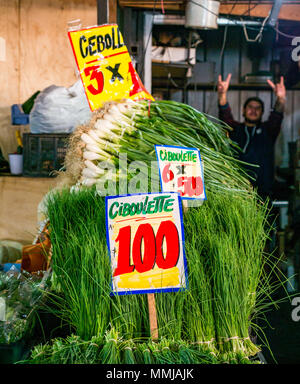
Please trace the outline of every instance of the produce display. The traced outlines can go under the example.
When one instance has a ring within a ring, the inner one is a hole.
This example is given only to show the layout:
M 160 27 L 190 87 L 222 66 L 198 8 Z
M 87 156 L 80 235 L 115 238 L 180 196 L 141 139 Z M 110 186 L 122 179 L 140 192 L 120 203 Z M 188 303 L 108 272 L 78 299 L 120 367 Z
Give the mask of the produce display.
M 82 348 L 87 348 L 89 343 L 96 336 L 99 347 L 97 362 L 122 363 L 129 361 L 124 355 L 124 347 L 131 347 L 133 362 L 141 362 L 140 350 L 144 349 L 144 362 L 177 362 L 185 356 L 187 362 L 194 363 L 229 361 L 244 362 L 260 350 L 249 338 L 249 327 L 254 325 L 254 315 L 267 305 L 263 297 L 272 289 L 262 267 L 271 260 L 263 257 L 263 249 L 266 238 L 264 227 L 266 210 L 257 208 L 255 200 L 233 196 L 228 192 L 208 194 L 208 200 L 202 207 L 192 208 L 185 214 L 184 220 L 186 253 L 189 275 L 189 290 L 172 293 L 155 293 L 158 319 L 159 343 L 152 342 L 150 338 L 147 300 L 146 295 L 110 296 L 110 265 L 106 247 L 104 198 L 97 195 L 93 188 L 70 193 L 67 189 L 53 194 L 48 204 L 49 219 L 51 224 L 53 283 L 53 291 L 64 295 L 59 297 L 61 307 L 59 312 L 65 322 L 69 323 L 82 342 Z M 44 351 L 38 354 L 37 361 L 55 359 L 52 347 L 48 345 Z M 69 341 L 61 342 L 62 348 L 68 349 Z
M 241 166 L 232 156 L 234 145 L 227 137 L 224 125 L 212 121 L 202 113 L 187 105 L 170 101 L 162 101 L 154 102 L 142 101 L 136 102 L 127 100 L 119 103 L 113 102 L 106 103 L 100 110 L 94 112 L 89 123 L 77 128 L 70 139 L 70 147 L 66 157 L 66 172 L 63 177 L 69 181 L 70 185 L 79 183 L 88 186 L 96 184 L 99 179 L 105 178 L 105 170 L 96 165 L 105 162 L 119 169 L 119 153 L 126 153 L 128 163 L 135 161 L 149 162 L 156 161 L 154 144 L 193 147 L 199 148 L 204 162 L 204 175 L 207 189 L 215 191 L 228 190 L 244 193 L 250 191 L 250 185 Z M 116 175 L 117 179 L 123 178 L 121 172 Z
M 30 336 L 30 332 L 33 330 L 35 321 L 35 309 L 40 302 L 44 292 L 41 288 L 41 283 L 42 279 L 37 276 L 31 276 L 30 274 L 22 273 L 24 274 L 10 272 L 6 273 L 0 271 L 0 303 L 2 303 L 0 325 L 0 344 L 11 344 L 19 341 Z
M 269 233 L 268 208 L 252 189 L 240 163 L 233 157 L 237 149 L 226 135 L 227 127 L 187 105 L 170 101 L 125 101 L 111 102 L 93 113 L 90 122 L 77 128 L 72 134 L 65 163 L 66 168 L 60 177 L 59 188 L 51 192 L 45 202 L 52 248 L 49 299 L 54 301 L 58 309 L 56 314 L 72 329 L 67 337 L 53 339 L 34 348 L 27 363 L 37 364 L 46 363 L 135 364 L 195 363 L 200 364 L 238 363 L 258 363 L 256 357 L 263 339 L 256 345 L 251 338 L 253 333 L 263 336 L 256 320 L 273 303 L 269 296 L 281 283 L 271 283 L 269 271 L 278 268 L 272 256 L 264 252 Z M 124 180 L 129 183 L 132 177 L 130 172 L 123 174 L 119 161 L 120 154 L 127 154 L 127 165 L 137 160 L 147 163 L 148 171 L 144 176 L 148 182 L 141 193 L 150 191 L 150 174 L 151 162 L 156 161 L 154 144 L 199 148 L 202 157 L 207 200 L 200 206 L 184 210 L 183 220 L 189 285 L 186 291 L 155 293 L 158 330 L 158 340 L 152 340 L 150 333 L 147 294 L 111 295 L 111 267 L 107 249 L 105 219 L 105 197 L 101 195 L 105 180 L 110 181 L 112 177 L 103 164 L 115 166 L 117 181 Z

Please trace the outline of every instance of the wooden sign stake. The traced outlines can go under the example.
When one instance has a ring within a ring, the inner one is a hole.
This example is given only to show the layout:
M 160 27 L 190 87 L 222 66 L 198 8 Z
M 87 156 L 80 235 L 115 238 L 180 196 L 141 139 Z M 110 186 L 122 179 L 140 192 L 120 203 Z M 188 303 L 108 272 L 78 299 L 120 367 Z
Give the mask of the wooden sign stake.
M 150 329 L 150 333 L 152 340 L 157 340 L 158 338 L 157 316 L 156 311 L 155 302 L 155 298 L 154 293 L 149 293 L 147 294 L 148 304 L 149 313 Z
M 183 212 L 186 213 L 188 209 L 188 201 L 186 200 L 182 200 Z

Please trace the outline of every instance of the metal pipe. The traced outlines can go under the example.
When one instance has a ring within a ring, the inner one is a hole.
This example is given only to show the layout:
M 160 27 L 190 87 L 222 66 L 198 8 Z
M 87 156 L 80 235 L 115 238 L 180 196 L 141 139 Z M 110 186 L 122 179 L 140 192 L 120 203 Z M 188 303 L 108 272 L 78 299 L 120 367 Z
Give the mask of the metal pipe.
M 283 0 L 274 0 L 274 3 L 268 20 L 267 25 L 270 25 L 271 27 L 275 27 L 277 22 L 279 13 L 282 6 Z
M 185 16 L 177 15 L 170 15 L 156 14 L 158 15 L 154 15 L 153 22 L 154 25 L 185 25 Z M 261 21 L 249 20 L 237 20 L 229 19 L 222 17 L 218 17 L 217 22 L 218 25 L 223 26 L 229 25 L 230 26 L 241 26 L 245 25 L 252 26 L 261 26 Z
M 100 25 L 105 24 L 109 22 L 109 7 L 108 0 L 97 0 L 97 24 Z
M 245 26 L 243 25 L 250 26 L 261 26 L 263 22 L 251 20 L 235 20 L 219 17 L 217 21 L 218 25 L 223 26 L 227 26 L 225 25 L 232 26 Z

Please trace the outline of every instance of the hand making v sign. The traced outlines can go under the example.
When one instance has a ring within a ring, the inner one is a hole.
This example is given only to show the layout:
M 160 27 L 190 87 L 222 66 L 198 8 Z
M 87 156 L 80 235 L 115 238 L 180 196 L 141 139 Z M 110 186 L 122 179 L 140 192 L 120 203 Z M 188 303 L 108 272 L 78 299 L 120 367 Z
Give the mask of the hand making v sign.
M 230 80 L 232 75 L 230 72 L 225 80 L 223 82 L 221 74 L 218 77 L 217 90 L 218 94 L 219 104 L 221 105 L 225 105 L 227 102 L 227 93 L 229 86 Z
M 286 89 L 284 83 L 284 79 L 282 75 L 280 78 L 280 82 L 275 84 L 270 80 L 267 80 L 268 84 L 270 85 L 274 92 L 276 96 L 276 100 L 274 108 L 277 112 L 283 112 L 284 106 L 286 99 Z

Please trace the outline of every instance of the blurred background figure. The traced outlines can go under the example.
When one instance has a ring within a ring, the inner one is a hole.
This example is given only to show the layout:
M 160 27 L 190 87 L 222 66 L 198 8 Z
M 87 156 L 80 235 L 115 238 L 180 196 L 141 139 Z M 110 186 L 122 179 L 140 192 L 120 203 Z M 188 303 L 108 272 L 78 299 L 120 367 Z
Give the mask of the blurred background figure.
M 257 97 L 251 97 L 246 100 L 243 107 L 243 113 L 244 121 L 240 122 L 235 120 L 232 114 L 230 106 L 227 99 L 227 92 L 230 84 L 231 74 L 228 74 L 226 80 L 222 80 L 221 74 L 218 78 L 218 96 L 219 118 L 233 129 L 228 131 L 230 139 L 239 146 L 240 150 L 237 155 L 240 160 L 253 165 L 244 165 L 250 180 L 254 188 L 256 188 L 260 196 L 264 199 L 268 197 L 272 198 L 274 179 L 274 145 L 280 131 L 283 118 L 284 107 L 286 99 L 286 91 L 283 77 L 280 78 L 280 82 L 276 84 L 269 80 L 268 83 L 272 88 L 276 96 L 274 108 L 270 112 L 268 120 L 262 122 L 262 118 L 264 111 L 264 104 L 262 100 Z

